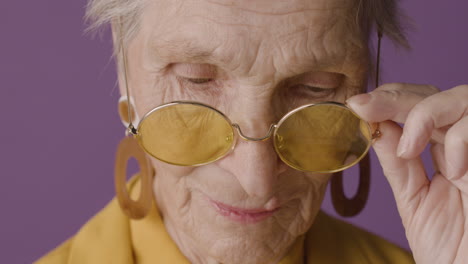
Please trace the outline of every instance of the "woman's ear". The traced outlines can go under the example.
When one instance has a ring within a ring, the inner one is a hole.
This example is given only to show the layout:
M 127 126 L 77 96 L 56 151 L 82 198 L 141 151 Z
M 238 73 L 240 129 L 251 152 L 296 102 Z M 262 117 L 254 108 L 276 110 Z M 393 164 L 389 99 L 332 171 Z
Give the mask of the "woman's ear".
M 139 120 L 138 116 L 135 111 L 135 106 L 132 98 L 130 96 L 130 100 L 127 100 L 127 96 L 125 95 L 120 97 L 118 104 L 118 111 L 122 124 L 126 127 L 128 127 L 130 122 L 129 113 L 131 116 L 131 120 L 134 126 L 137 127 L 139 122 Z M 130 102 L 130 105 L 127 103 Z

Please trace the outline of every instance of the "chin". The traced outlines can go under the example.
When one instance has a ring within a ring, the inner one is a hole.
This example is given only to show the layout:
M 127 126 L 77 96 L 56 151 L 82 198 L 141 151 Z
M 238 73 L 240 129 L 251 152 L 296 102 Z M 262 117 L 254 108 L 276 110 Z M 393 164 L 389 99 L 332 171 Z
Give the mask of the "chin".
M 203 247 L 202 251 L 217 261 L 224 264 L 233 263 L 277 263 L 286 253 L 299 236 L 305 233 L 310 227 L 313 219 L 303 219 L 299 210 L 302 201 L 295 200 L 283 206 L 277 210 L 270 216 L 260 221 L 248 222 L 239 221 L 225 216 L 217 210 L 211 205 L 205 204 L 192 219 L 195 228 L 190 228 L 187 230 L 194 241 L 194 243 Z
M 258 239 L 252 240 L 248 238 L 239 237 L 239 238 L 226 239 L 217 241 L 215 245 L 210 249 L 209 254 L 215 259 L 221 263 L 226 264 L 236 264 L 241 263 L 245 264 L 272 263 L 277 263 L 287 251 L 294 241 L 295 240 L 287 241 L 283 241 L 283 245 L 276 248 L 270 248 L 267 242 L 262 240 L 260 242 Z

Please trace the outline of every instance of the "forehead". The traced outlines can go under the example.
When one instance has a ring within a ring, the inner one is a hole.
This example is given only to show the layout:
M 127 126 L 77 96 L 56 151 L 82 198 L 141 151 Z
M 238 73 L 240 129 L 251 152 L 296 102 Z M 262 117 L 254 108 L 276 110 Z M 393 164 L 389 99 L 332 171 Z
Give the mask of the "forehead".
M 286 1 L 260 0 L 155 0 L 149 2 L 142 16 L 140 33 L 137 38 L 147 52 L 145 56 L 159 60 L 172 60 L 190 62 L 203 62 L 216 64 L 238 72 L 254 74 L 257 69 L 265 72 L 265 65 L 270 64 L 275 70 L 288 74 L 311 66 L 325 69 L 333 64 L 344 67 L 346 60 L 352 60 L 362 56 L 361 50 L 364 42 L 351 25 L 352 19 L 352 0 L 292 0 Z

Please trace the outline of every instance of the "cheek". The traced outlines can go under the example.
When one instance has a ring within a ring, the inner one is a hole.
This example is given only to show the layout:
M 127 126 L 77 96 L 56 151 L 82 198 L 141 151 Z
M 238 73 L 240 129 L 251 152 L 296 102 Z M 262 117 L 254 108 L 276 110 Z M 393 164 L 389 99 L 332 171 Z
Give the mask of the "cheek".
M 150 157 L 155 173 L 153 187 L 155 198 L 157 202 L 158 208 L 162 211 L 163 215 L 174 215 L 177 211 L 184 210 L 184 207 L 190 198 L 190 194 L 186 179 L 188 178 L 194 169 L 187 167 L 182 167 L 170 165 Z
M 180 181 L 181 180 L 186 176 L 192 173 L 194 169 L 197 169 L 194 167 L 187 167 L 171 165 L 156 159 L 148 155 L 147 157 L 151 160 L 151 163 L 156 172 L 155 177 L 169 178 L 176 182 Z
M 291 202 L 287 203 L 283 212 L 277 216 L 277 220 L 280 224 L 280 226 L 288 226 L 288 232 L 297 236 L 306 232 L 311 226 L 316 215 L 320 209 L 321 205 L 326 189 L 330 175 L 326 174 L 310 174 L 298 173 L 295 175 L 291 175 L 294 177 L 289 177 L 284 196 L 289 196 Z

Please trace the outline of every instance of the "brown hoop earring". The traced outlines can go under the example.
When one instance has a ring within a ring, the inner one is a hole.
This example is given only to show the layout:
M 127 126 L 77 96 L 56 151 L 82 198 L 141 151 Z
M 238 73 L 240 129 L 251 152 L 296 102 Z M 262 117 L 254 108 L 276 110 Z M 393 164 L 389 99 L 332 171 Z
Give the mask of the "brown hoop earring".
M 360 213 L 365 206 L 367 201 L 369 192 L 370 184 L 370 162 L 369 153 L 360 161 L 359 165 L 360 169 L 359 184 L 357 192 L 354 197 L 350 199 L 346 197 L 344 193 L 343 186 L 343 173 L 341 172 L 336 173 L 332 176 L 331 183 L 331 192 L 332 202 L 335 209 L 338 214 L 344 217 L 351 217 L 356 215 Z
M 153 199 L 152 182 L 152 177 L 153 171 L 144 153 L 139 146 L 137 141 L 132 137 L 125 137 L 120 143 L 118 147 L 116 158 L 114 181 L 115 181 L 115 188 L 118 201 L 123 212 L 129 217 L 133 219 L 140 219 L 145 217 L 149 212 L 151 208 Z M 128 160 L 133 157 L 136 159 L 140 168 L 139 174 L 141 182 L 140 196 L 136 201 L 131 199 L 126 186 L 126 173 Z

